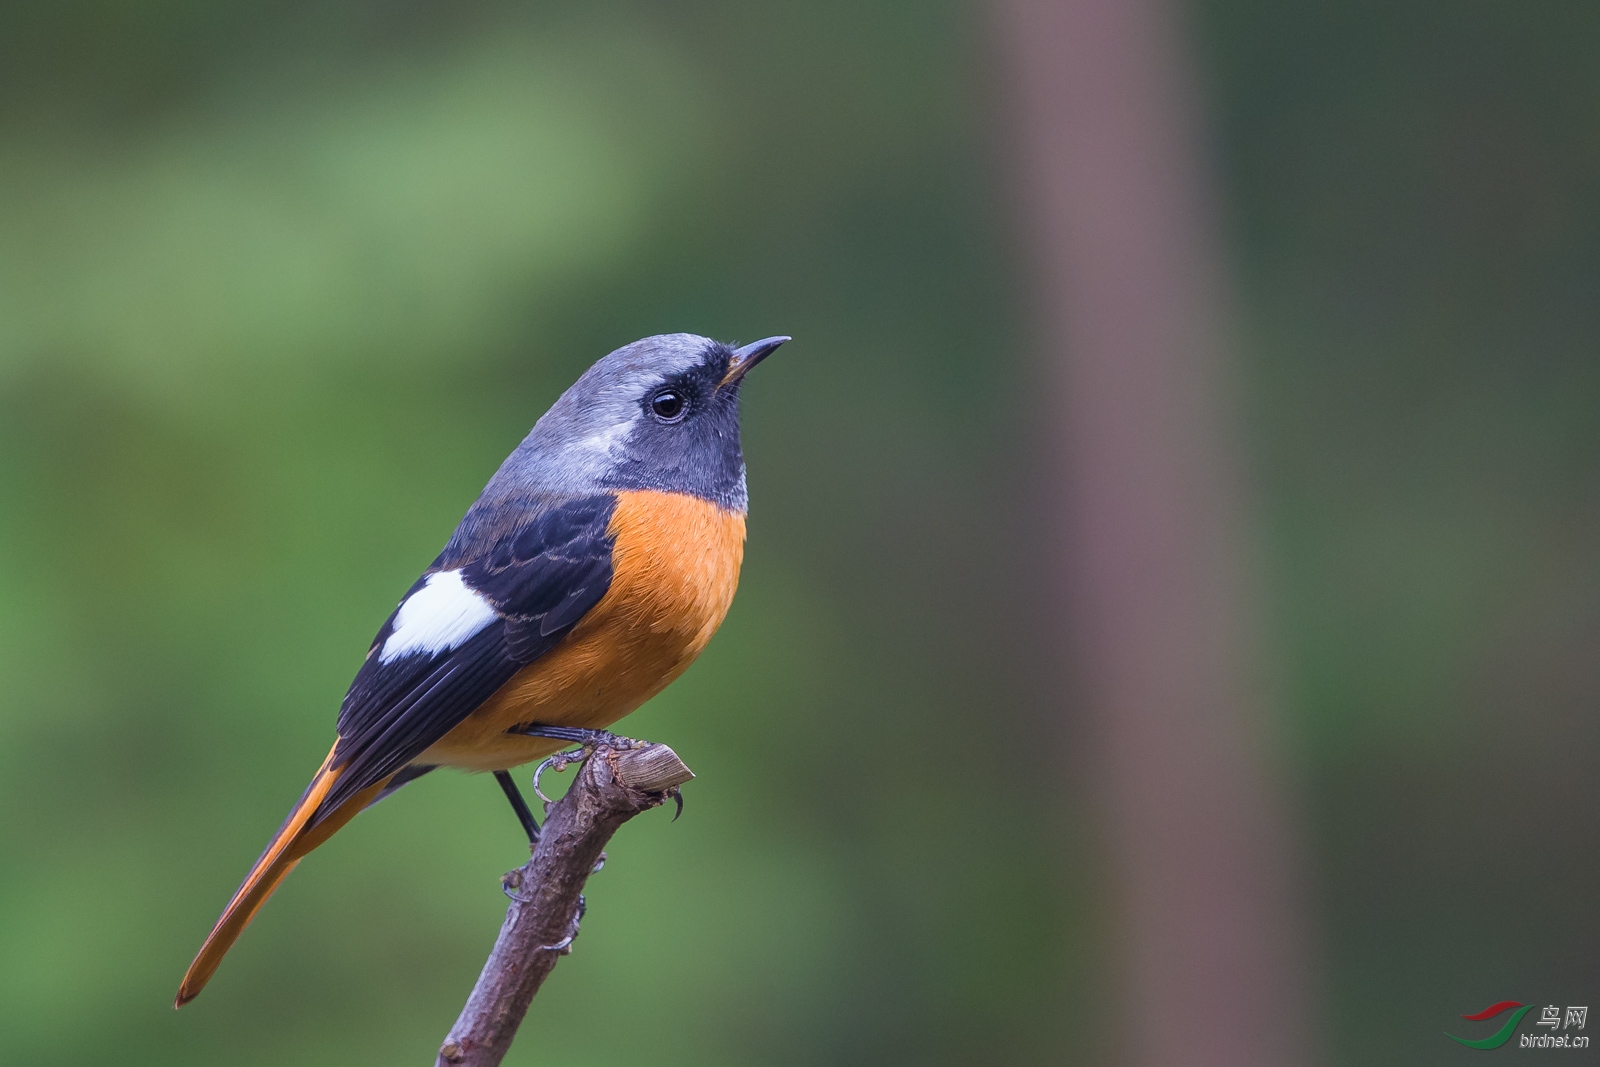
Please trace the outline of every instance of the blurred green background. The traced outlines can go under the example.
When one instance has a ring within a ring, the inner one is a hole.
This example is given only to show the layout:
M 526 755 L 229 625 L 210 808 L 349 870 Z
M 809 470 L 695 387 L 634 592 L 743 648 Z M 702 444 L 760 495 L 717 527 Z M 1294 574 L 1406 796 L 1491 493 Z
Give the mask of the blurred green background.
M 1041 636 L 1032 482 L 1039 431 L 1017 236 L 987 10 L 967 4 L 93 2 L 0 7 L 0 1049 L 29 1064 L 425 1063 L 460 1007 L 505 910 L 496 879 L 523 856 L 516 824 L 490 778 L 437 773 L 366 813 L 293 875 L 193 1007 L 169 1010 L 178 978 L 222 905 L 325 753 L 339 699 L 379 624 L 525 429 L 593 358 L 649 332 L 797 338 L 751 378 L 744 410 L 753 507 L 744 581 L 729 620 L 700 664 L 623 728 L 673 745 L 699 774 L 678 824 L 655 812 L 623 828 L 590 892 L 584 935 L 538 999 L 510 1064 L 1096 1063 L 1108 1047 L 1104 879 L 1051 647 Z M 1188 9 L 1235 270 L 1270 640 L 1305 872 L 1324 1063 L 1456 1062 L 1437 1029 L 1495 999 L 1580 1002 L 1600 985 L 1596 900 L 1600 667 L 1600 8 L 1587 4 L 1212 0 Z

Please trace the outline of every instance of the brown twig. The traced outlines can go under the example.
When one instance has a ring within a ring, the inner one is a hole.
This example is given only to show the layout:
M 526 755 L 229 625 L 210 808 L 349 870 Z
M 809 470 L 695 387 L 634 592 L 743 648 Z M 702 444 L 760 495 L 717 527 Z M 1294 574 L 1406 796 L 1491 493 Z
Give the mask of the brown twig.
M 504 887 L 512 902 L 494 947 L 460 1015 L 439 1051 L 435 1067 L 495 1067 L 509 1048 L 533 998 L 561 955 L 567 954 L 578 929 L 580 896 L 587 878 L 596 869 L 607 841 L 626 820 L 663 802 L 694 775 L 667 745 L 639 744 L 629 749 L 600 746 L 586 762 L 566 795 L 553 805 L 529 863 L 503 876 Z

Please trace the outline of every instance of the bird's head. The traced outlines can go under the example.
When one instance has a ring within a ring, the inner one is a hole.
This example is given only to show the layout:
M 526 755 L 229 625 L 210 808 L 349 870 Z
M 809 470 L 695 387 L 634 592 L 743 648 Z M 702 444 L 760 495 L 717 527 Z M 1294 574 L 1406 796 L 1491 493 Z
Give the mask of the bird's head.
M 745 374 L 789 338 L 772 337 L 737 348 L 693 334 L 665 334 L 639 340 L 602 357 L 559 398 L 497 474 L 495 481 L 514 480 L 517 490 L 540 492 L 580 493 L 606 489 L 649 489 L 688 493 L 742 513 L 747 501 L 739 422 L 739 393 Z

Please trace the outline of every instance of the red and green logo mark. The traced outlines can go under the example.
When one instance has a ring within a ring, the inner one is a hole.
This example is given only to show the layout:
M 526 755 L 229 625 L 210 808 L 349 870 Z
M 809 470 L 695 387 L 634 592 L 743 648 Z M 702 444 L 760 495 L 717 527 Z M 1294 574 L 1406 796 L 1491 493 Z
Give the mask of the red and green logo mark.
M 1459 1037 L 1447 1033 L 1446 1036 L 1463 1045 L 1474 1049 L 1489 1050 L 1501 1047 L 1509 1041 L 1524 1015 L 1532 1009 L 1533 1005 L 1524 1005 L 1514 1001 L 1503 1001 L 1494 1004 L 1476 1013 L 1461 1016 L 1464 1020 L 1476 1022 L 1484 1021 L 1494 1018 L 1511 1009 L 1516 1009 L 1499 1030 L 1490 1037 L 1474 1040 Z

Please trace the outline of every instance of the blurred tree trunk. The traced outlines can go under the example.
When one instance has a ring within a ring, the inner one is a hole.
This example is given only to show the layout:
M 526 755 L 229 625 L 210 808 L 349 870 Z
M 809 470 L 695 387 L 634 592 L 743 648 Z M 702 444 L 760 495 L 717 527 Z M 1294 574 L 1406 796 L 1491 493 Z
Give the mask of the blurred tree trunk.
M 1311 1060 L 1302 941 L 1288 827 L 1255 652 L 1248 521 L 1236 449 L 1232 370 L 1225 356 L 1226 289 L 1199 152 L 1197 96 L 1184 61 L 1176 11 L 1157 0 L 995 0 L 1023 228 L 1031 247 L 1050 429 L 1042 490 L 1060 556 L 1052 576 L 1090 735 L 1092 782 L 1112 860 L 1120 1016 L 1114 1040 L 1127 1062 L 1163 1067 L 1278 1067 Z

